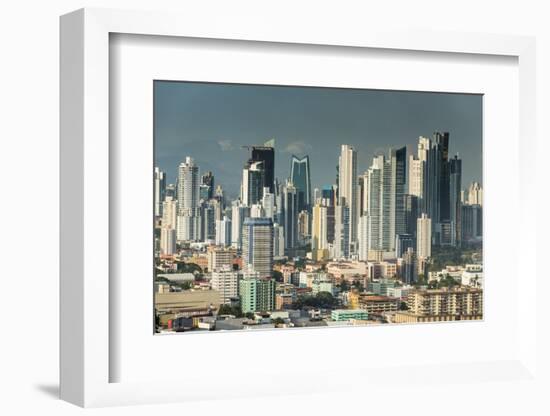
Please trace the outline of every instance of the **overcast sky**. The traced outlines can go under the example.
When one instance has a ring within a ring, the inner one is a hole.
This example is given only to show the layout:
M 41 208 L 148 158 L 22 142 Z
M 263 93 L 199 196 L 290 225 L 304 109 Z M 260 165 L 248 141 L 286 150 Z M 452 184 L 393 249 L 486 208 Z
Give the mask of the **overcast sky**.
M 261 144 L 269 139 L 275 139 L 275 176 L 282 180 L 289 176 L 291 155 L 310 155 L 312 189 L 334 183 L 341 144 L 352 144 L 358 152 L 358 173 L 365 171 L 376 154 L 387 153 L 390 147 L 407 146 L 407 153 L 415 152 L 418 136 L 431 136 L 434 131 L 450 131 L 450 156 L 458 153 L 462 160 L 462 183 L 464 189 L 472 181 L 482 182 L 482 97 L 478 95 L 348 89 L 291 87 L 155 81 L 154 115 L 155 119 L 155 164 L 168 174 L 167 183 L 174 183 L 179 163 L 188 155 L 194 158 L 202 173 L 209 170 L 214 173 L 216 184 L 221 184 L 231 197 L 236 196 L 239 190 L 242 168 L 249 155 L 243 145 Z

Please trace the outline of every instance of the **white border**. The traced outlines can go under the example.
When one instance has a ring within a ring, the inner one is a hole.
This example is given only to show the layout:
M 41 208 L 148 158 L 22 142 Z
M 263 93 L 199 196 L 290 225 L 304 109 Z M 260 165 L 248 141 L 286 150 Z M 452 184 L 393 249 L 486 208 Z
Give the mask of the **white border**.
M 312 28 L 306 32 L 299 28 L 287 27 L 283 31 L 265 22 L 261 25 L 239 26 L 241 33 L 235 33 L 229 23 L 217 22 L 207 29 L 190 17 L 168 14 L 98 10 L 80 10 L 62 18 L 61 47 L 62 114 L 61 127 L 61 203 L 62 207 L 61 226 L 61 397 L 83 406 L 170 401 L 211 397 L 212 392 L 184 388 L 193 385 L 191 377 L 179 383 L 109 383 L 109 209 L 109 139 L 108 109 L 109 89 L 108 58 L 108 34 L 113 32 L 212 38 L 259 40 L 296 43 L 343 45 L 362 47 L 468 53 L 499 54 L 519 57 L 520 72 L 520 137 L 533 145 L 528 150 L 518 144 L 521 171 L 519 195 L 523 214 L 536 203 L 533 183 L 528 180 L 529 157 L 533 154 L 535 119 L 534 102 L 534 41 L 529 38 L 503 36 L 441 33 L 412 33 L 355 31 L 331 33 L 324 28 Z M 508 377 L 515 374 L 518 380 L 535 375 L 536 329 L 535 285 L 536 275 L 534 251 L 524 243 L 535 241 L 535 217 L 531 214 L 521 216 L 519 227 L 521 234 L 517 253 L 524 266 L 523 284 L 518 287 L 518 318 L 521 332 L 518 358 L 503 362 L 495 369 Z M 495 366 L 488 362 L 484 367 L 466 364 L 455 368 L 446 364 L 418 369 L 420 379 L 427 379 L 448 367 L 458 379 L 468 380 L 468 374 Z M 320 378 L 292 386 L 295 393 L 349 389 L 349 384 L 340 381 L 328 386 Z M 217 397 L 233 397 L 257 393 L 270 394 L 259 386 L 244 392 L 231 388 Z M 365 379 L 383 379 L 394 374 L 391 369 L 385 368 L 365 374 Z M 331 380 L 341 380 L 345 373 L 331 373 Z M 412 367 L 400 369 L 401 375 L 416 370 Z M 274 381 L 285 382 L 284 375 L 274 375 Z

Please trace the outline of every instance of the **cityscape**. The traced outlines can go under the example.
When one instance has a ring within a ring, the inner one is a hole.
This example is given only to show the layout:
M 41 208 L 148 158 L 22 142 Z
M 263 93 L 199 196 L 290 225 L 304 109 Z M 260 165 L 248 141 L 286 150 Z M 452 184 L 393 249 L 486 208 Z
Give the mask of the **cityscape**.
M 154 245 L 155 333 L 167 333 L 372 325 L 483 320 L 483 260 L 482 256 L 483 196 L 480 165 L 475 171 L 480 175 L 466 184 L 462 178 L 473 173 L 463 171 L 464 158 L 455 151 L 453 131 L 433 131 L 428 135 L 423 130 L 400 145 L 382 148 L 360 161 L 357 139 L 340 139 L 314 150 L 333 162 L 330 167 L 310 156 L 316 145 L 315 138 L 304 139 L 288 152 L 277 152 L 278 138 L 262 139 L 231 149 L 240 161 L 232 165 L 235 169 L 220 174 L 202 167 L 223 164 L 223 152 L 216 154 L 205 149 L 187 153 L 185 146 L 177 151 L 181 156 L 177 166 L 160 166 L 156 157 L 154 171 Z M 319 183 L 312 174 L 314 170 L 322 172 L 328 183 Z M 168 167 L 176 174 L 169 180 Z

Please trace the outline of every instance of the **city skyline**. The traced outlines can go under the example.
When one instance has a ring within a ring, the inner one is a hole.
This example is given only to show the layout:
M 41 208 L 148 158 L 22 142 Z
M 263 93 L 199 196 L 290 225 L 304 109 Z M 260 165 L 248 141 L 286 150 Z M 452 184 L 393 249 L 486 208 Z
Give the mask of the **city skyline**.
M 175 183 L 179 162 L 192 154 L 202 174 L 211 171 L 231 199 L 240 194 L 240 178 L 233 175 L 236 169 L 241 169 L 248 158 L 247 151 L 243 146 L 259 145 L 272 138 L 275 142 L 274 177 L 283 182 L 291 176 L 293 157 L 310 159 L 311 190 L 333 184 L 339 155 L 339 143 L 349 143 L 357 152 L 357 173 L 362 174 L 370 167 L 372 159 L 379 154 L 387 154 L 388 147 L 406 147 L 407 155 L 415 154 L 419 136 L 431 137 L 435 131 L 451 131 L 450 156 L 458 154 L 463 161 L 463 184 L 477 182 L 483 185 L 481 165 L 482 143 L 481 137 L 482 99 L 481 95 L 302 87 L 292 87 L 155 81 L 155 165 L 165 172 L 167 183 Z M 221 156 L 213 160 L 208 156 L 215 152 Z M 204 121 L 209 118 L 218 122 L 212 124 Z M 299 107 L 302 118 L 295 117 Z
M 302 142 L 302 152 L 290 146 L 282 161 L 275 136 L 265 141 L 248 140 L 237 149 L 232 141 L 213 143 L 206 141 L 197 149 L 175 141 L 176 154 L 177 180 L 172 184 L 164 166 L 155 158 L 154 179 L 155 332 L 217 331 L 312 326 L 366 325 L 391 323 L 478 320 L 483 318 L 483 186 L 479 177 L 469 183 L 472 172 L 465 173 L 470 155 L 481 158 L 481 139 L 465 153 L 458 150 L 465 142 L 455 138 L 459 123 L 470 123 L 459 116 L 442 130 L 432 125 L 432 133 L 417 135 L 414 142 L 385 141 L 367 157 L 359 152 L 366 141 L 349 142 L 344 136 L 321 145 L 321 137 Z M 347 106 L 334 107 L 350 90 L 297 88 L 284 88 L 284 95 L 301 91 L 303 107 L 308 103 L 304 95 L 326 93 L 324 107 L 343 117 Z M 241 126 L 239 131 L 270 129 L 267 120 L 256 120 L 253 112 L 240 118 L 237 102 L 233 108 L 224 108 L 223 115 Z M 332 112 L 324 119 L 304 107 L 299 115 L 305 126 L 335 127 Z M 227 124 L 198 105 L 193 108 L 193 123 L 228 128 Z M 282 89 L 260 87 L 271 102 L 263 111 L 282 105 L 274 98 Z M 404 99 L 403 92 L 382 92 L 391 102 Z M 402 114 L 390 124 L 410 127 L 410 119 Z M 362 127 L 364 119 L 348 120 L 351 131 Z M 429 100 L 429 112 L 437 112 L 438 100 Z M 413 114 L 418 100 L 404 100 Z M 379 91 L 365 93 L 378 95 L 380 107 L 385 107 Z M 251 104 L 241 95 L 241 108 Z M 206 96 L 213 85 L 202 84 Z M 221 166 L 226 171 L 221 175 L 213 166 Z M 335 123 L 341 132 L 347 125 Z M 363 97 L 364 91 L 350 91 Z M 279 167 L 288 160 L 288 169 Z M 323 174 L 314 174 L 316 165 Z M 227 183 L 237 183 L 231 191 Z M 227 90 L 222 88 L 218 101 Z M 277 125 L 286 125 L 283 117 Z M 159 148 L 171 147 L 164 142 Z M 194 132 L 188 124 L 185 131 Z

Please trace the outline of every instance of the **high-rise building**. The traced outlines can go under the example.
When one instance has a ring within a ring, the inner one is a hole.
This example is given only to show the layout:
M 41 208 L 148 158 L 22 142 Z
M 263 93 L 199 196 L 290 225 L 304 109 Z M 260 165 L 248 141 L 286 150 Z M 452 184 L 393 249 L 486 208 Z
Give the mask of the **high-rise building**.
M 265 217 L 268 217 L 275 221 L 276 212 L 275 201 L 275 194 L 270 192 L 269 188 L 264 187 L 262 199 L 261 203 L 264 213 Z
M 306 210 L 301 210 L 298 215 L 298 239 L 301 245 L 306 245 L 309 240 L 310 236 L 310 213 Z
M 417 256 L 422 259 L 427 259 L 431 257 L 432 220 L 423 212 L 417 221 Z
M 213 271 L 211 275 L 211 281 L 212 289 L 218 291 L 220 296 L 220 304 L 230 304 L 233 299 L 238 298 L 239 294 L 239 278 L 240 276 L 238 272 L 228 268 L 224 268 L 224 269 Z
M 216 227 L 215 244 L 222 246 L 227 246 L 231 245 L 231 231 L 232 229 L 231 224 L 231 220 L 225 215 L 222 220 L 216 220 Z
M 164 201 L 162 205 L 163 205 L 162 212 L 162 227 L 170 228 L 175 230 L 177 222 L 176 220 L 177 216 L 177 203 L 172 196 L 166 196 Z
M 461 191 L 462 187 L 461 183 L 462 169 L 462 162 L 457 155 L 449 161 L 449 184 L 450 188 L 449 193 L 449 206 L 450 212 L 449 219 L 453 224 L 455 245 L 461 245 L 461 224 L 462 212 Z
M 272 311 L 275 310 L 275 292 L 276 282 L 272 279 L 264 279 L 257 277 L 252 273 L 245 272 L 245 273 L 239 283 L 239 293 L 241 305 L 241 309 L 244 314 L 248 313 Z
M 369 246 L 369 215 L 364 215 L 359 218 L 358 233 L 358 250 L 359 260 L 366 261 L 368 260 Z
M 406 251 L 402 255 L 400 260 L 399 269 L 399 274 L 400 280 L 404 283 L 408 285 L 416 283 L 418 279 L 418 268 L 415 251 L 414 251 L 413 247 L 408 247 Z
M 271 277 L 273 269 L 273 221 L 269 218 L 245 218 L 243 225 L 242 248 L 243 268 L 250 268 L 260 273 L 260 277 Z
M 405 195 L 405 207 L 404 205 L 405 213 L 405 223 L 406 233 L 416 237 L 417 221 L 419 214 L 419 200 L 417 196 L 413 195 Z
M 468 189 L 467 203 L 470 205 L 477 205 L 482 206 L 483 192 L 482 185 L 477 182 L 472 182 L 472 183 Z
M 391 242 L 390 249 L 394 249 L 395 235 L 406 233 L 405 207 L 404 203 L 406 194 L 405 190 L 406 180 L 406 146 L 398 149 L 390 149 L 389 165 L 390 175 L 390 205 L 389 230 Z
M 160 246 L 160 251 L 161 255 L 172 255 L 176 253 L 176 233 L 175 229 L 163 226 L 161 227 Z
M 350 229 L 349 225 L 350 221 L 350 207 L 346 204 L 342 204 L 335 207 L 335 229 L 334 252 L 334 257 L 338 259 L 346 259 L 350 257 Z
M 250 208 L 250 217 L 255 218 L 266 217 L 265 214 L 263 207 L 261 204 L 252 204 Z
M 257 203 L 261 202 L 263 194 L 265 173 L 264 166 L 262 161 L 254 161 L 250 160 L 245 165 L 242 172 L 241 195 L 241 199 L 244 205 L 250 206 Z
M 263 183 L 262 187 L 268 187 L 271 193 L 275 192 L 274 182 L 275 178 L 275 161 L 274 144 L 274 140 L 269 140 L 262 146 L 251 146 L 251 156 L 250 160 L 253 162 L 261 162 L 264 170 Z
M 395 254 L 396 258 L 402 258 L 409 248 L 415 248 L 415 242 L 414 237 L 410 234 L 397 234 L 395 238 L 396 239 L 395 246 Z
M 355 246 L 357 239 L 357 226 L 359 215 L 357 207 L 357 151 L 351 146 L 345 144 L 341 146 L 341 152 L 339 157 L 338 178 L 338 201 L 339 205 L 346 205 L 349 209 L 349 221 L 347 234 L 349 235 L 349 244 L 351 246 L 343 251 L 347 252 L 351 252 L 355 251 Z
M 312 234 L 311 245 L 312 251 L 314 254 L 316 250 L 328 249 L 327 229 L 327 207 L 317 204 L 313 207 L 312 230 Z
M 178 176 L 178 187 L 177 192 L 178 196 L 177 241 L 197 241 L 200 236 L 199 188 L 199 168 L 191 157 L 186 157 L 186 160 L 179 165 Z
M 233 269 L 232 265 L 234 260 L 236 256 L 236 251 L 235 249 L 218 246 L 209 246 L 207 252 L 207 262 L 208 271 L 212 272 L 221 270 L 226 269 Z
M 285 240 L 285 250 L 291 250 L 296 247 L 298 236 L 298 222 L 297 199 L 297 193 L 295 188 L 291 181 L 288 181 L 282 189 L 282 209 L 281 213 L 284 230 Z
M 305 210 L 309 210 L 312 204 L 311 197 L 310 161 L 307 155 L 301 158 L 294 155 L 291 158 L 290 178 L 296 189 L 297 195 L 297 206 L 298 212 Z
M 282 259 L 285 255 L 285 249 L 284 228 L 277 223 L 274 223 L 273 228 L 273 253 L 274 259 Z
M 154 214 L 157 218 L 162 215 L 162 204 L 164 200 L 165 196 L 166 186 L 166 177 L 165 172 L 161 171 L 159 167 L 155 167 L 154 170 Z
M 242 204 L 241 200 L 237 199 L 238 200 L 233 201 L 231 210 L 232 214 L 231 218 L 232 222 L 232 230 L 231 234 L 232 240 L 232 247 L 236 248 L 237 250 L 241 250 L 242 246 L 242 226 L 245 218 L 250 217 L 250 208 Z
M 214 196 L 214 176 L 212 172 L 208 171 L 202 175 L 201 178 L 201 189 L 205 189 L 205 197 L 207 197 L 203 199 L 212 199 Z
M 482 205 L 462 205 L 462 233 L 461 237 L 463 241 L 469 242 L 473 242 L 478 241 L 482 238 L 483 232 L 483 224 Z

